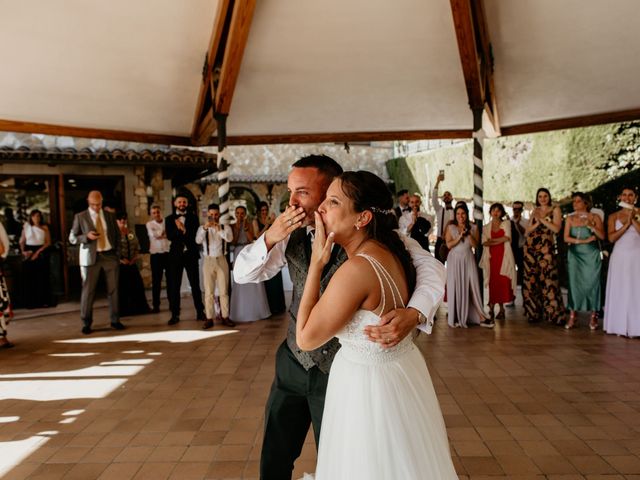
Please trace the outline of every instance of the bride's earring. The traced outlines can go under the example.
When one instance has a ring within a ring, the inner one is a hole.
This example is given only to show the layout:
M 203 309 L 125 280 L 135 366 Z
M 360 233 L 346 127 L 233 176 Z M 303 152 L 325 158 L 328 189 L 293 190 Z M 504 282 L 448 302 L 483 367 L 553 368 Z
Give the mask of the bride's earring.
M 360 230 L 360 226 L 357 224 L 353 225 L 355 226 L 356 230 Z

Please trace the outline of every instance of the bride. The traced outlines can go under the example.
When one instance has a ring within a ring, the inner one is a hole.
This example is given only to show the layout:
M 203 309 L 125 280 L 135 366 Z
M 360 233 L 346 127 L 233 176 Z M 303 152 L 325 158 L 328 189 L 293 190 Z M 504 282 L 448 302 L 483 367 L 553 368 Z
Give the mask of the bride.
M 394 228 L 397 222 L 392 210 L 392 198 L 383 180 L 368 172 L 344 172 L 331 183 L 325 199 L 315 214 L 316 231 L 311 260 L 297 319 L 296 341 L 303 350 L 316 349 L 337 335 L 341 345 L 330 372 L 319 444 L 315 480 L 362 479 L 457 479 L 451 458 L 444 421 L 424 359 L 409 336 L 388 350 L 368 340 L 364 332 L 364 326 L 378 323 L 383 314 L 406 303 L 415 284 L 416 276 L 410 257 Z M 333 242 L 343 246 L 349 259 L 338 269 L 320 298 L 319 294 L 322 271 L 330 258 Z

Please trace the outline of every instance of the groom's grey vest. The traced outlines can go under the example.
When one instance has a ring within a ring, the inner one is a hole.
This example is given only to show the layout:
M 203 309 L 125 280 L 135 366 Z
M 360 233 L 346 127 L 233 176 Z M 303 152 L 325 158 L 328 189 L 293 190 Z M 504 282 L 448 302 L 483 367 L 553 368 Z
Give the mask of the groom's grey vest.
M 289 272 L 293 285 L 292 303 L 289 310 L 290 316 L 287 337 L 287 344 L 301 365 L 307 370 L 316 365 L 323 373 L 328 373 L 334 357 L 340 346 L 338 340 L 334 338 L 318 349 L 308 352 L 301 351 L 296 342 L 296 319 L 307 275 L 310 260 L 305 248 L 306 236 L 306 229 L 299 229 L 291 234 L 285 253 L 288 264 Z M 341 264 L 347 259 L 346 254 L 341 247 L 335 245 L 329 262 L 323 272 L 321 280 L 321 292 L 323 292 L 332 276 Z

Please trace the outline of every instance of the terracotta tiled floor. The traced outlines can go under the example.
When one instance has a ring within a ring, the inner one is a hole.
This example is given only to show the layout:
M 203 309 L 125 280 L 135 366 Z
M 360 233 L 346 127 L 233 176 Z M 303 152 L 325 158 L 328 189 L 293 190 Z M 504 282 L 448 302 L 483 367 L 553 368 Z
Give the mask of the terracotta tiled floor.
M 96 334 L 82 337 L 77 311 L 15 321 L 9 329 L 16 348 L 0 351 L 0 477 L 7 479 L 205 479 L 257 478 L 264 404 L 273 375 L 273 354 L 284 337 L 286 322 L 283 316 L 230 330 L 219 327 L 204 333 L 187 307 L 178 328 L 167 327 L 168 312 L 123 320 L 130 328 L 122 333 L 107 329 L 106 308 L 96 310 Z M 584 318 L 580 329 L 569 331 L 545 325 L 528 326 L 517 309 L 508 311 L 508 319 L 494 330 L 446 328 L 443 312 L 432 337 L 421 336 L 416 340 L 426 357 L 446 421 L 454 462 L 461 479 L 640 479 L 640 341 L 589 332 Z M 313 469 L 316 449 L 309 436 L 293 478 Z

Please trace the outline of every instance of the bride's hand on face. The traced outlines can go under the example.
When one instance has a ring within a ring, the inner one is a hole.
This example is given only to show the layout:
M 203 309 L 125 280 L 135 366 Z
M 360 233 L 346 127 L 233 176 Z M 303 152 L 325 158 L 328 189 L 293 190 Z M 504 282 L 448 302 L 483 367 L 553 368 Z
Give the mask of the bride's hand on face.
M 312 246 L 311 265 L 315 264 L 323 268 L 330 260 L 333 243 L 334 234 L 332 231 L 327 235 L 325 231 L 325 227 L 321 216 L 318 212 L 314 212 L 315 218 L 315 232 L 314 241 Z

